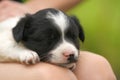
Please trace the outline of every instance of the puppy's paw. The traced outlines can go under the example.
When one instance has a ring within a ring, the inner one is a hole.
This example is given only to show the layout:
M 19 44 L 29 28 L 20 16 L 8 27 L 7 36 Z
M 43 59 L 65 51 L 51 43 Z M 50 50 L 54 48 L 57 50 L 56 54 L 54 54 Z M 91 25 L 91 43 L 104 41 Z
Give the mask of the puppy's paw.
M 39 62 L 40 60 L 40 59 L 37 53 L 33 51 L 23 51 L 25 52 L 21 53 L 20 58 L 20 62 L 26 64 L 34 64 Z

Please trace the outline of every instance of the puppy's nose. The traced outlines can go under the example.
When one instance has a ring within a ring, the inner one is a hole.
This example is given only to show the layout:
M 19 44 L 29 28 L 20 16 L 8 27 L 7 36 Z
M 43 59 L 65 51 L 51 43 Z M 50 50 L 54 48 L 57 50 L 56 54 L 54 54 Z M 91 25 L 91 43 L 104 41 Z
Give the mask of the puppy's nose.
M 75 53 L 73 52 L 65 52 L 63 53 L 64 57 L 68 58 L 67 59 L 70 63 L 78 61 L 77 60 L 75 56 Z
M 76 62 L 77 60 L 77 59 L 74 54 L 70 54 L 68 60 L 70 63 Z
M 74 55 L 74 52 L 69 50 L 67 50 L 63 52 L 63 56 L 67 58 L 71 56 L 69 55 Z

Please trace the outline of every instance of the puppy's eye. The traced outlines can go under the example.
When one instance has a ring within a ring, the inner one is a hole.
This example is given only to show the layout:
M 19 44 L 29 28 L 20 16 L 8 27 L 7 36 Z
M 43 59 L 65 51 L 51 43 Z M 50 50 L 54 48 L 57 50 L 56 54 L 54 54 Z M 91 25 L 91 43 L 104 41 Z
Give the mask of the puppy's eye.
M 71 34 L 71 38 L 73 39 L 77 39 L 77 36 L 75 34 Z
M 77 39 L 77 35 L 76 35 L 73 33 L 68 32 L 66 35 L 68 38 L 73 40 Z
M 55 35 L 53 34 L 52 34 L 48 37 L 51 39 L 55 39 Z

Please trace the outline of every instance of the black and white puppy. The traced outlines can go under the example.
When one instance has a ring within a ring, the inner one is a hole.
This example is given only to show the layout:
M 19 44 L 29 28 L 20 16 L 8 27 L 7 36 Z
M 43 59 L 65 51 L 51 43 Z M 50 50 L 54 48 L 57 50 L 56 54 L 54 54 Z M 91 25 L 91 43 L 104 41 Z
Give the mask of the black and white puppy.
M 58 65 L 63 66 L 69 68 L 74 67 L 79 55 L 79 47 L 80 49 L 79 43 L 79 39 L 82 41 L 84 41 L 84 34 L 81 26 L 79 23 L 79 22 L 76 17 L 71 17 L 66 15 L 66 14 L 59 10 L 48 8 L 50 9 L 45 9 L 38 12 L 32 15 L 27 15 L 23 17 L 19 17 L 9 18 L 9 19 L 2 22 L 0 22 L 0 62 L 11 62 L 16 61 L 21 62 L 27 64 L 32 64 L 42 61 Z

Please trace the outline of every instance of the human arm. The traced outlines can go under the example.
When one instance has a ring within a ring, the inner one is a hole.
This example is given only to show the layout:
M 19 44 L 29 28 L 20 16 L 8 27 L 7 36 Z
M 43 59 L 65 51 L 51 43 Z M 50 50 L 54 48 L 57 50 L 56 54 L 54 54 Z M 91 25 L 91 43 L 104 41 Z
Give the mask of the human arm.
M 47 8 L 54 8 L 59 9 L 63 11 L 66 11 L 73 7 L 81 1 L 82 0 L 56 0 L 52 1 L 40 0 L 29 0 L 28 2 L 24 3 L 20 3 L 10 0 L 3 0 L 5 1 L 1 1 L 0 4 L 0 21 L 4 20 L 10 17 L 23 15 L 27 13 L 33 14 L 34 13 L 38 11 L 39 10 Z
M 77 66 L 73 72 L 67 69 L 57 66 L 51 64 L 43 63 L 39 63 L 35 65 L 27 66 L 26 66 L 22 64 L 10 63 L 4 63 L 6 64 L 0 63 L 0 80 L 116 80 L 115 74 L 114 74 L 110 65 L 107 60 L 103 57 L 99 55 L 94 54 L 94 53 L 83 51 L 80 52 L 80 57 L 77 63 Z
M 45 63 L 41 63 L 43 62 L 39 63 L 35 65 L 27 66 L 22 64 L 12 63 L 0 63 L 0 80 L 77 80 L 75 76 L 72 72 L 67 69 L 57 66 Z
M 32 13 L 33 13 L 41 9 L 48 8 L 54 8 L 59 9 L 63 11 L 66 11 L 77 5 L 81 0 L 56 0 L 52 1 L 44 0 L 37 0 L 33 1 L 35 0 L 30 0 L 30 1 L 25 3 L 25 4 L 28 8 L 32 9 Z M 34 5 L 34 6 L 33 7 L 33 5 Z

